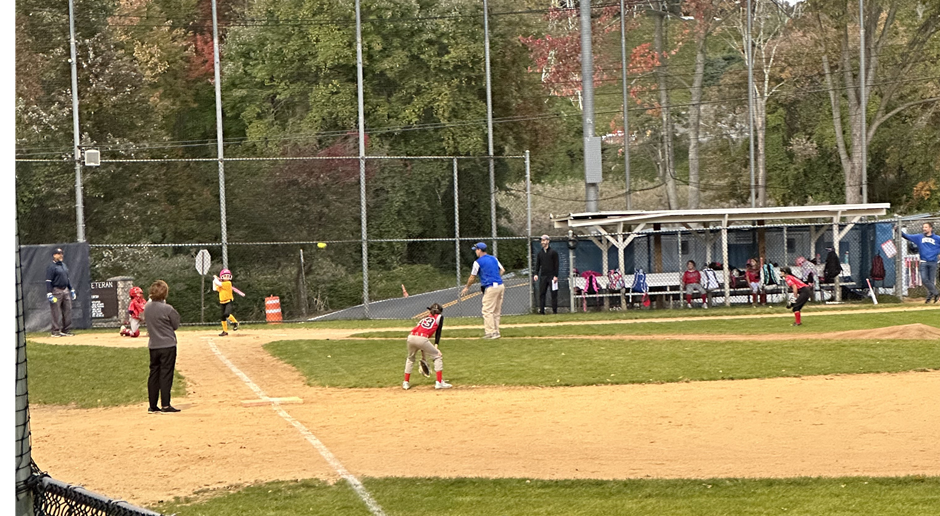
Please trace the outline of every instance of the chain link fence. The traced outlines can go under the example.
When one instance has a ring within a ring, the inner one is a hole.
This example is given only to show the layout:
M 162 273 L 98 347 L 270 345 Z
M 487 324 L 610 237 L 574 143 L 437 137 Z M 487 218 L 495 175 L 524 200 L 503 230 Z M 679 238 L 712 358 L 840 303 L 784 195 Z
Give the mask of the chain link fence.
M 82 216 L 89 245 L 92 284 L 121 288 L 114 295 L 118 315 L 94 318 L 95 325 L 119 326 L 129 284 L 145 287 L 158 278 L 170 283 L 170 299 L 187 324 L 213 323 L 220 318 L 217 294 L 212 290 L 211 277 L 225 266 L 234 272 L 234 285 L 247 294 L 235 300 L 237 316 L 249 323 L 268 320 L 267 299 L 277 296 L 281 320 L 296 321 L 330 314 L 334 317 L 414 317 L 429 303 L 454 301 L 457 289 L 467 278 L 474 259 L 470 246 L 485 240 L 513 277 L 528 269 L 527 239 L 531 219 L 526 190 L 489 191 L 489 158 L 457 156 L 371 157 L 365 161 L 365 217 L 369 224 L 363 241 L 358 157 L 299 157 L 284 159 L 226 158 L 224 188 L 220 188 L 219 164 L 212 160 L 102 160 L 100 168 L 86 167 L 85 202 Z M 29 229 L 28 241 L 50 246 L 73 240 L 78 217 L 66 194 L 63 199 L 23 198 L 19 206 L 20 218 Z M 528 189 L 528 155 L 493 158 L 498 185 L 512 180 Z M 22 174 L 48 173 L 59 191 L 70 191 L 65 181 L 74 172 L 61 163 L 18 162 Z M 506 300 L 507 314 L 529 311 L 528 289 L 517 289 L 519 301 Z M 212 257 L 206 275 L 197 273 L 195 256 L 203 249 Z M 114 183 L 125 185 L 121 195 L 114 195 Z M 105 299 L 92 293 L 92 304 Z M 479 315 L 479 310 L 469 309 L 465 315 Z M 224 198 L 224 225 L 220 200 Z
M 715 269 L 722 289 L 711 289 L 710 303 L 724 303 L 725 264 L 728 275 L 730 303 L 753 302 L 741 277 L 750 257 L 776 266 L 775 272 L 803 257 L 821 268 L 833 246 L 832 224 L 771 224 L 763 226 L 734 226 L 728 229 L 728 256 L 723 255 L 720 229 L 669 229 L 639 232 L 620 258 L 616 248 L 608 246 L 605 264 L 602 239 L 590 236 L 557 234 L 544 219 L 555 201 L 531 195 L 527 156 L 493 158 L 501 189 L 490 195 L 487 158 L 448 157 L 374 157 L 366 160 L 366 241 L 362 240 L 358 158 L 345 157 L 226 161 L 226 240 L 222 239 L 218 165 L 214 162 L 103 161 L 101 168 L 87 175 L 90 183 L 125 179 L 129 192 L 126 199 L 99 198 L 90 187 L 85 215 L 92 283 L 121 280 L 122 289 L 131 283 L 145 287 L 158 278 L 170 284 L 170 301 L 180 312 L 186 324 L 215 324 L 220 318 L 218 300 L 210 281 L 226 263 L 234 274 L 234 285 L 247 294 L 235 299 L 236 315 L 250 324 L 274 319 L 267 302 L 277 296 L 281 320 L 380 318 L 412 318 L 436 301 L 446 306 L 450 315 L 480 316 L 480 296 L 458 297 L 475 258 L 471 245 L 485 241 L 507 271 L 504 314 L 528 314 L 541 305 L 531 271 L 539 247 L 537 233 L 548 231 L 562 260 L 559 302 L 561 310 L 634 306 L 643 301 L 626 284 L 620 293 L 595 292 L 583 275 L 590 271 L 608 291 L 609 270 L 616 270 L 627 283 L 638 268 L 649 275 L 652 308 L 689 306 L 679 282 L 688 261 L 694 260 L 696 270 Z M 845 265 L 846 287 L 859 291 L 865 285 L 874 255 L 881 253 L 888 274 L 873 285 L 882 292 L 893 288 L 895 264 L 879 247 L 885 240 L 897 240 L 892 223 L 856 223 L 839 242 L 838 260 Z M 46 242 L 47 233 L 68 241 L 64 229 L 75 222 L 72 206 L 34 202 L 29 213 L 30 238 Z M 156 181 L 168 181 L 197 178 L 166 197 L 150 198 Z M 755 304 L 782 302 L 784 289 L 765 284 Z M 858 292 L 821 286 L 817 300 L 858 296 Z M 206 275 L 198 274 L 194 256 L 204 248 L 212 257 Z M 37 217 L 60 221 L 46 233 L 36 233 Z M 95 319 L 97 325 L 120 325 L 120 315 Z M 492 233 L 491 202 L 496 202 L 496 235 Z M 99 234 L 123 240 L 115 243 L 100 242 Z M 19 163 L 31 171 L 49 164 Z M 127 292 L 117 292 L 118 304 L 122 305 Z M 533 221 L 532 212 L 544 214 Z

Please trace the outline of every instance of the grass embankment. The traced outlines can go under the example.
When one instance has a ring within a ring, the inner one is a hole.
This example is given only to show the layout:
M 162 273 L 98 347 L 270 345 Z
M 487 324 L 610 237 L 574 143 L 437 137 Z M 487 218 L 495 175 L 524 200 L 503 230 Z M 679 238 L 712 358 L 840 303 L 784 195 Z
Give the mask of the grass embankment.
M 77 345 L 56 345 L 27 342 L 29 400 L 31 404 L 72 405 L 82 408 L 106 407 L 147 402 L 147 381 L 149 373 L 149 352 L 147 348 L 119 348 Z M 182 396 L 185 392 L 185 380 L 177 371 L 171 396 Z
M 849 478 L 662 480 L 619 480 L 431 479 L 365 478 L 363 484 L 388 516 L 475 516 L 490 515 L 513 516 L 551 515 L 584 516 L 647 516 L 743 516 L 777 514 L 812 516 L 843 516 L 865 514 L 884 516 L 931 516 L 940 513 L 940 479 L 932 477 L 871 478 L 853 477 Z M 182 516 L 210 516 L 278 514 L 282 516 L 305 515 L 370 515 L 369 511 L 346 482 L 331 485 L 320 481 L 305 480 L 296 482 L 278 482 L 254 486 L 196 503 L 178 502 L 162 504 L 152 509 Z

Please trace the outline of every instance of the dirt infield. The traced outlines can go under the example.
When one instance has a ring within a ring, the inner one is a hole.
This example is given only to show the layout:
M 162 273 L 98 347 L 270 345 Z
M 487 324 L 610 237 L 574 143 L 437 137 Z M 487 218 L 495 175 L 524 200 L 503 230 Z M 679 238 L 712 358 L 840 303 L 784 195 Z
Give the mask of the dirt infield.
M 562 388 L 456 388 L 449 391 L 385 389 L 332 389 L 307 387 L 298 371 L 266 354 L 261 345 L 272 340 L 345 337 L 354 330 L 248 330 L 219 340 L 213 332 L 180 332 L 178 368 L 188 381 L 188 394 L 174 403 L 182 413 L 147 415 L 145 405 L 90 410 L 42 406 L 32 406 L 33 455 L 38 464 L 56 478 L 142 504 L 188 495 L 205 488 L 223 488 L 257 482 L 305 478 L 338 479 L 337 473 L 300 432 L 268 406 L 244 407 L 241 402 L 258 397 L 213 351 L 210 344 L 270 397 L 299 396 L 304 403 L 280 407 L 312 432 L 354 476 L 401 476 L 571 478 L 682 478 L 940 474 L 940 414 L 934 405 L 940 397 L 940 372 Z M 921 324 L 873 331 L 841 332 L 819 338 L 915 338 L 940 338 L 940 330 Z M 96 334 L 50 341 L 57 344 L 146 345 L 146 341 Z M 729 336 L 690 336 L 699 340 Z M 658 338 L 691 338 L 685 335 Z

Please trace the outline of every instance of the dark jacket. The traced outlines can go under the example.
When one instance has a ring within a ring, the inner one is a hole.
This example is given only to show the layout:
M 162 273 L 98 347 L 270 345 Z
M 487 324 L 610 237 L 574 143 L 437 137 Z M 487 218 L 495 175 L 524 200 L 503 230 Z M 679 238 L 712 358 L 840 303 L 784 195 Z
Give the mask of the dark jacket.
M 537 275 L 544 276 L 549 278 L 558 276 L 559 272 L 559 257 L 557 251 L 556 251 L 550 247 L 547 251 L 545 249 L 541 249 L 537 255 L 535 269 Z
M 170 305 L 163 301 L 151 301 L 146 304 L 144 311 L 144 317 L 146 321 L 149 340 L 148 345 L 149 349 L 158 349 L 174 347 L 178 344 L 175 331 L 180 325 L 180 317 L 177 311 Z
M 834 250 L 829 252 L 825 261 L 824 272 L 825 282 L 828 283 L 834 282 L 835 278 L 841 275 L 842 272 L 841 263 L 837 254 Z
M 54 287 L 55 288 L 71 290 L 72 288 L 70 282 L 68 269 L 64 262 L 58 261 L 60 262 L 54 262 L 47 267 L 46 276 L 47 293 L 51 293 Z

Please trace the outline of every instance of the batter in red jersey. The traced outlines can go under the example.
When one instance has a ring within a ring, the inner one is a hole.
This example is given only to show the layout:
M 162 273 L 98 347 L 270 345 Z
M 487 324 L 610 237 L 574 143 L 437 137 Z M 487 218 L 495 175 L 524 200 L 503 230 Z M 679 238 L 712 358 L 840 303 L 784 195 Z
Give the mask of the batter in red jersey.
M 404 373 L 403 389 L 410 390 L 410 379 L 417 353 L 421 351 L 425 356 L 433 358 L 436 375 L 435 389 L 443 389 L 452 388 L 451 384 L 444 381 L 442 376 L 443 366 L 442 353 L 438 347 L 443 326 L 443 308 L 440 304 L 436 303 L 428 307 L 429 315 L 423 318 L 413 329 L 407 339 L 407 355 Z M 430 341 L 432 334 L 436 338 L 433 345 Z
M 789 267 L 785 267 L 781 269 L 785 276 L 785 281 L 788 287 L 792 289 L 791 301 L 788 305 L 794 313 L 795 319 L 793 326 L 801 326 L 801 309 L 811 297 L 812 293 L 812 288 L 795 276 Z
M 681 278 L 681 289 L 686 291 L 686 299 L 688 308 L 692 308 L 692 295 L 695 290 L 701 293 L 702 307 L 708 309 L 707 296 L 707 292 L 702 285 L 701 274 L 696 268 L 696 263 L 692 260 L 687 261 L 687 269 L 683 274 Z

